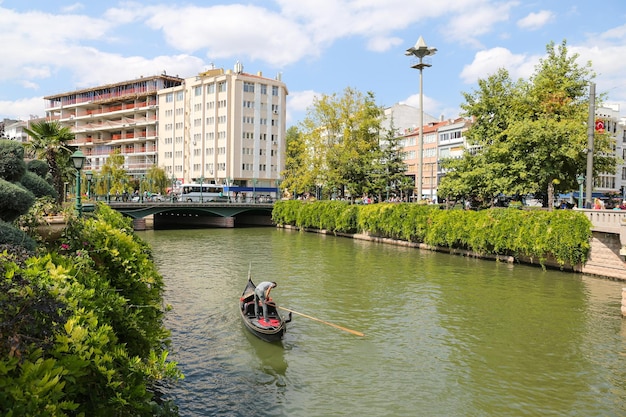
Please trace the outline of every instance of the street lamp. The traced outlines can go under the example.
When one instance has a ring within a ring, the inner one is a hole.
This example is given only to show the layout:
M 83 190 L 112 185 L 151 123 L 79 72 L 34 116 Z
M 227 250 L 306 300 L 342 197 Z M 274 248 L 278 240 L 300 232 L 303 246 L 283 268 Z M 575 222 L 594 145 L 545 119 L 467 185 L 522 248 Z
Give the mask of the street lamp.
M 253 178 L 253 203 L 256 203 L 256 189 L 257 179 L 255 178 Z
M 577 181 L 579 185 L 579 193 L 578 208 L 583 208 L 583 185 L 585 181 L 585 177 L 582 173 L 577 176 Z
M 203 203 L 203 186 L 204 178 L 202 175 L 199 180 L 200 180 L 200 202 Z
M 423 167 L 423 130 L 424 126 L 423 119 L 423 76 L 422 78 L 423 68 L 432 66 L 431 64 L 422 62 L 425 56 L 431 56 L 436 53 L 437 49 L 435 48 L 428 47 L 422 37 L 421 35 L 414 47 L 407 49 L 405 55 L 410 56 L 416 56 L 419 60 L 419 63 L 410 66 L 419 70 L 420 76 L 420 93 L 419 97 L 420 114 L 419 127 L 418 160 L 418 201 L 422 200 L 422 179 L 423 175 L 422 171 Z
M 86 174 L 87 184 L 87 196 L 90 200 L 91 196 L 90 190 L 91 186 L 91 182 L 93 177 L 93 174 L 91 170 L 87 171 L 86 170 L 85 176 Z
M 176 182 L 176 177 L 173 175 L 171 179 L 172 181 L 172 187 L 170 192 L 171 202 L 174 202 L 174 193 Z
M 76 169 L 76 194 L 75 207 L 79 217 L 83 216 L 82 215 L 82 211 L 81 196 L 80 192 L 81 186 L 80 187 L 81 178 L 80 171 L 82 170 L 85 159 L 85 155 L 80 150 L 76 150 L 71 156 L 74 168 Z

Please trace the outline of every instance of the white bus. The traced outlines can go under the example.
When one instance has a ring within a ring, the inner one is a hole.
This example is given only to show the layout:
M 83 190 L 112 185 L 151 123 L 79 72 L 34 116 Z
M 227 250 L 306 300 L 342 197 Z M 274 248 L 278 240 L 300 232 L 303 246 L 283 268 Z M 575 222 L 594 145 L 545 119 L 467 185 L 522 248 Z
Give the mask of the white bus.
M 216 184 L 206 184 L 190 183 L 180 185 L 180 192 L 178 196 L 178 200 L 184 202 L 204 202 L 227 201 L 228 199 L 224 192 L 223 186 Z

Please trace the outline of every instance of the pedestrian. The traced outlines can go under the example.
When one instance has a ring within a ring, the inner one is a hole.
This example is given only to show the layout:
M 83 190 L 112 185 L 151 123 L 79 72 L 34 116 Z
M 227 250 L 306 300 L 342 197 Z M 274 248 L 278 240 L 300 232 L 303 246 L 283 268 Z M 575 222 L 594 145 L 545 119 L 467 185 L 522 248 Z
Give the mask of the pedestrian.
M 257 285 L 255 289 L 255 314 L 258 319 L 259 317 L 259 303 L 261 303 L 263 311 L 263 315 L 265 322 L 269 322 L 268 311 L 267 306 L 267 302 L 271 301 L 270 295 L 270 291 L 277 286 L 277 283 L 275 282 L 264 281 Z

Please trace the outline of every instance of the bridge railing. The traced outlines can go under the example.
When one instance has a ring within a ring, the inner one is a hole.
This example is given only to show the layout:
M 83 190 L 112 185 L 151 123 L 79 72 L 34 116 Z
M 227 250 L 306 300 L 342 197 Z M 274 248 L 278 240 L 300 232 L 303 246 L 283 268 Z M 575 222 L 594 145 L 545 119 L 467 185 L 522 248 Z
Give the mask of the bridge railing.
M 626 210 L 608 210 L 586 209 L 574 209 L 585 214 L 591 222 L 593 231 L 620 234 L 622 233 L 622 228 L 626 226 L 623 221 L 626 221 Z

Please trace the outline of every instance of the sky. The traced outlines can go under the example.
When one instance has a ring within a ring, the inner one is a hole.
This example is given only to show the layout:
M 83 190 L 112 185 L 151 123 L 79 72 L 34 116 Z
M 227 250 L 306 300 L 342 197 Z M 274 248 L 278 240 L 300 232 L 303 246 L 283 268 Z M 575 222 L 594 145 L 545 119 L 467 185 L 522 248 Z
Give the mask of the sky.
M 416 60 L 404 54 L 422 36 L 428 47 L 437 48 L 436 54 L 428 58 L 431 65 L 423 70 L 424 112 L 432 116 L 452 119 L 460 116 L 464 93 L 476 91 L 478 79 L 483 79 L 505 67 L 513 78 L 530 78 L 550 41 L 558 45 L 566 41 L 569 52 L 579 54 L 579 64 L 592 63 L 597 93 L 606 93 L 605 104 L 620 104 L 620 114 L 626 117 L 626 1 L 608 0 L 598 3 L 585 0 L 270 0 L 227 1 L 176 0 L 114 1 L 0 0 L 0 44 L 4 53 L 0 69 L 0 120 L 5 118 L 25 120 L 46 115 L 43 97 L 163 73 L 190 78 L 211 67 L 230 69 L 239 61 L 247 72 L 273 78 L 280 73 L 289 91 L 287 103 L 287 126 L 297 125 L 306 115 L 316 96 L 340 94 L 348 87 L 364 92 L 372 92 L 378 105 L 388 107 L 398 103 L 419 107 L 419 71 L 410 67 Z

